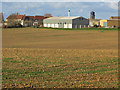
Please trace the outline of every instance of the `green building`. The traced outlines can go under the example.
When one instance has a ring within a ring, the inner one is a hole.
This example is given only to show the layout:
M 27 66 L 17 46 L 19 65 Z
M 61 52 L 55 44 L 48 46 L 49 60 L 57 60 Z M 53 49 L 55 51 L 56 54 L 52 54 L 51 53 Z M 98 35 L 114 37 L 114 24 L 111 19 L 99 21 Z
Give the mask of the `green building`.
M 89 23 L 89 20 L 83 17 L 49 17 L 51 18 L 44 19 L 43 22 L 44 27 L 48 27 L 57 28 L 75 28 L 88 27 Z

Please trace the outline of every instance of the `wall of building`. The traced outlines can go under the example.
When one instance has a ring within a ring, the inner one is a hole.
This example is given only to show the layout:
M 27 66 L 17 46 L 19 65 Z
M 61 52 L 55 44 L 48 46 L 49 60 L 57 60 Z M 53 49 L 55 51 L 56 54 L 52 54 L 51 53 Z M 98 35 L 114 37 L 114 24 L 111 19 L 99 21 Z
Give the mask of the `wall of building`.
M 33 26 L 33 22 L 31 21 L 24 21 L 24 26 L 27 27 Z
M 103 19 L 104 20 L 100 20 L 100 25 L 103 27 L 108 27 L 104 24 L 107 23 L 107 20 Z
M 89 23 L 89 20 L 82 17 L 78 18 L 72 19 L 45 19 L 43 20 L 44 26 L 45 27 L 59 28 L 75 28 L 88 27 Z
M 89 23 L 89 20 L 82 17 L 74 19 L 73 18 L 72 23 L 73 24 L 72 28 L 79 28 L 84 27 L 88 27 Z
M 100 20 L 90 20 L 89 23 L 90 26 L 94 26 L 96 23 L 96 25 L 100 25 Z
M 48 27 L 57 28 L 72 28 L 72 20 L 70 19 L 45 19 L 43 20 L 44 26 L 44 27 Z
M 107 26 L 110 27 L 114 27 L 115 25 L 116 28 L 120 27 L 120 20 L 108 20 L 107 22 Z

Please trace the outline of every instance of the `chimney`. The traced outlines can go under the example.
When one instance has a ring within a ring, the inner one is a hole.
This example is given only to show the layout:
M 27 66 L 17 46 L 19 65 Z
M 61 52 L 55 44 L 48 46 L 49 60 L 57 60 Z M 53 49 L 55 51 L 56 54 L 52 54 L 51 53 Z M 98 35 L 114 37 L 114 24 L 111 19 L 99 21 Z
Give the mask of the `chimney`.
M 68 17 L 70 17 L 70 10 L 68 10 Z

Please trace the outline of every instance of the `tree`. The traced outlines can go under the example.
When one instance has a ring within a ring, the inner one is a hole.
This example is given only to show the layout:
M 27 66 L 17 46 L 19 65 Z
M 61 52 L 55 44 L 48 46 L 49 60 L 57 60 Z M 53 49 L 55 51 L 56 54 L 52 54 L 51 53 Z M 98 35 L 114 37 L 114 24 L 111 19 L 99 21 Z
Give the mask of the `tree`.
M 47 13 L 43 15 L 45 16 L 43 17 L 51 17 L 53 16 L 49 13 Z
M 12 15 L 8 16 L 7 21 L 7 27 L 21 27 L 20 21 L 19 21 L 16 19 L 17 15 L 18 14 L 13 14 L 15 13 L 11 14 Z
M 4 20 L 3 13 L 0 13 L 0 23 L 4 22 Z
M 17 16 L 18 15 L 13 13 L 6 18 L 9 20 L 15 20 Z

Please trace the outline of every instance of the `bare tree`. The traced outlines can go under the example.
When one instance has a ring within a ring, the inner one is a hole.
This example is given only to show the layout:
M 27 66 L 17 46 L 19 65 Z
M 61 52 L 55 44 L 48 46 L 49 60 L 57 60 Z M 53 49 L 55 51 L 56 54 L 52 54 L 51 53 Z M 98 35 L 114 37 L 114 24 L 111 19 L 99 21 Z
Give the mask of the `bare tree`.
M 20 27 L 21 25 L 19 21 L 17 21 L 16 16 L 17 18 L 17 14 L 13 14 L 15 13 L 11 14 L 12 15 L 8 16 L 7 21 L 7 27 Z
M 13 13 L 6 18 L 9 20 L 15 20 L 17 16 L 17 15 Z
M 49 13 L 47 13 L 43 15 L 45 16 L 43 17 L 51 17 L 53 16 Z

